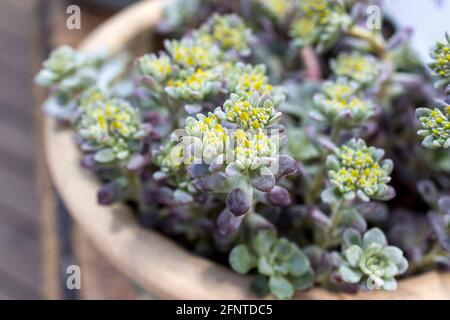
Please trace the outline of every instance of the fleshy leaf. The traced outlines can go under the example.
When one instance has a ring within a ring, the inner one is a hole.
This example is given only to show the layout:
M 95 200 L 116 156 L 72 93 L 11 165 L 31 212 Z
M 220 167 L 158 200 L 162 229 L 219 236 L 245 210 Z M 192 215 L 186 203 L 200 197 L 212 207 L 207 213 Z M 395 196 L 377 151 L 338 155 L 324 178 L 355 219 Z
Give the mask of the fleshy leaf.
M 245 214 L 251 208 L 252 202 L 252 193 L 245 190 L 241 188 L 235 188 L 229 193 L 227 197 L 226 202 L 228 208 L 234 215 L 239 216 Z
M 232 249 L 229 256 L 229 262 L 231 266 L 237 273 L 244 274 L 256 266 L 256 261 L 245 245 L 241 244 Z
M 347 266 L 347 265 L 344 264 L 340 266 L 338 271 L 342 278 L 346 283 L 354 284 L 359 282 L 360 281 L 362 277 L 362 273 Z
M 285 278 L 281 276 L 271 276 L 269 280 L 269 287 L 272 293 L 279 299 L 289 299 L 293 296 L 294 292 L 294 288 L 292 284 Z
M 367 249 L 372 243 L 378 244 L 382 246 L 386 246 L 387 242 L 386 238 L 384 234 L 380 229 L 376 228 L 372 228 L 365 233 L 363 237 L 363 249 Z

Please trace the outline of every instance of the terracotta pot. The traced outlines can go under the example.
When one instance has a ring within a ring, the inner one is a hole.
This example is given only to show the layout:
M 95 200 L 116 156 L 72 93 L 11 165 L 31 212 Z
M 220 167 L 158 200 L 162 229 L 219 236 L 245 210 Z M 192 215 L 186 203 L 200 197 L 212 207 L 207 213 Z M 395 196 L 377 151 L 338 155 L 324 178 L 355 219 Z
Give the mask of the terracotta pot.
M 250 276 L 241 276 L 225 267 L 191 253 L 160 233 L 142 228 L 125 205 L 119 204 L 106 207 L 97 204 L 96 195 L 99 185 L 95 177 L 80 167 L 81 154 L 74 141 L 73 132 L 68 129 L 58 129 L 55 122 L 48 118 L 45 122 L 45 148 L 48 163 L 53 181 L 73 218 L 81 227 L 97 248 L 120 270 L 138 283 L 155 296 L 162 298 L 185 299 L 247 299 L 256 298 L 249 290 Z M 139 55 L 151 49 L 151 42 L 152 29 L 160 19 L 165 1 L 159 0 L 139 2 L 118 14 L 96 29 L 82 44 L 80 50 L 92 52 L 106 47 L 114 53 L 124 49 Z M 401 281 L 397 292 L 389 293 L 380 291 L 361 293 L 355 295 L 329 292 L 322 289 L 313 289 L 306 292 L 299 292 L 295 297 L 301 299 L 450 299 L 450 275 L 431 272 Z

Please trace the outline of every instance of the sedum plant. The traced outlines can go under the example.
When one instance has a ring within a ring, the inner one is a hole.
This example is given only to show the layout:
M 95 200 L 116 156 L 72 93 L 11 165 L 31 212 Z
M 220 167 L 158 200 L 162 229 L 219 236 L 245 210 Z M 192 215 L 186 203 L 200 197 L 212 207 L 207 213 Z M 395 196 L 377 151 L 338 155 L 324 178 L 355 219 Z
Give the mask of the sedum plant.
M 277 297 L 281 299 L 286 299 L 292 297 L 296 289 L 304 290 L 312 285 L 314 277 L 308 258 L 296 245 L 285 238 L 278 238 L 273 230 L 264 230 L 258 232 L 252 242 L 250 247 L 242 244 L 237 246 L 230 252 L 229 261 L 232 268 L 239 273 L 246 273 L 253 268 L 257 268 L 259 273 L 264 276 L 255 280 L 255 286 L 261 288 L 267 287 Z
M 440 102 L 440 108 L 438 107 L 433 109 L 421 108 L 416 109 L 416 115 L 419 119 L 421 128 L 418 132 L 419 135 L 425 137 L 422 143 L 425 147 L 432 148 L 442 148 L 446 149 L 450 147 L 450 105 L 448 105 L 444 102 Z
M 379 162 L 384 154 L 384 150 L 371 147 L 367 147 L 365 141 L 352 139 L 347 144 L 335 149 L 334 154 L 328 156 L 326 161 L 329 172 L 328 172 L 332 186 L 322 192 L 322 198 L 325 202 L 336 201 L 334 197 L 352 201 L 356 197 L 362 201 L 368 202 L 371 198 L 381 200 L 393 197 L 393 191 L 389 188 L 387 184 L 391 179 L 389 176 L 393 169 L 393 162 L 389 159 Z
M 367 30 L 361 13 L 373 2 L 364 0 L 243 0 L 237 1 L 177 0 L 169 3 L 163 19 L 157 29 L 162 45 L 160 50 L 136 58 L 132 65 L 128 55 L 87 54 L 65 46 L 53 51 L 36 78 L 38 84 L 49 88 L 50 96 L 44 106 L 46 112 L 72 128 L 83 156 L 81 164 L 98 177 L 102 184 L 97 195 L 100 204 L 107 205 L 120 201 L 130 204 L 143 227 L 156 229 L 175 239 L 194 252 L 230 266 L 236 273 L 253 275 L 252 289 L 262 295 L 271 294 L 281 299 L 291 299 L 297 292 L 315 287 L 352 292 L 360 290 L 396 290 L 398 279 L 433 269 L 450 270 L 449 220 L 450 160 L 448 64 L 448 39 L 434 48 L 430 66 L 423 65 L 408 41 L 409 31 L 401 29 L 383 32 Z M 429 84 L 435 79 L 435 91 Z
M 340 266 L 338 272 L 344 281 L 351 284 L 365 283 L 365 286 L 370 289 L 377 288 L 392 291 L 397 288 L 396 276 L 405 272 L 408 267 L 408 263 L 400 249 L 396 247 L 387 245 L 387 241 L 385 236 L 379 228 L 374 228 L 367 231 L 362 238 L 359 232 L 354 229 L 347 229 L 343 235 L 343 243 L 342 247 L 344 260 Z

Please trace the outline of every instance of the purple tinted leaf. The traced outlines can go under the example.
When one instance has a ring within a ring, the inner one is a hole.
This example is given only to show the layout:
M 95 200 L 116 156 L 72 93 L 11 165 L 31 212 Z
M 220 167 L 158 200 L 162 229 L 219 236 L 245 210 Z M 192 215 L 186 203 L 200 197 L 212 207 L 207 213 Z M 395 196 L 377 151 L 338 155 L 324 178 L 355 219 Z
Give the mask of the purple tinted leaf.
M 445 214 L 450 215 L 450 196 L 443 196 L 439 198 L 438 202 L 438 206 L 441 211 Z
M 267 174 L 257 176 L 252 179 L 252 183 L 253 187 L 258 190 L 264 192 L 269 192 L 274 188 L 276 181 L 275 182 L 275 177 L 270 173 L 265 173 Z
M 94 158 L 94 156 L 93 154 L 89 154 L 85 156 L 84 156 L 81 161 L 81 164 L 84 168 L 89 169 L 93 169 L 96 167 L 97 163 Z
M 187 172 L 189 176 L 193 179 L 203 177 L 209 174 L 209 166 L 206 164 L 190 164 L 187 169 Z
M 221 169 L 224 163 L 223 155 L 218 157 L 217 156 L 209 166 L 208 170 L 211 172 L 217 171 Z
M 121 200 L 124 195 L 126 191 L 126 181 L 123 179 L 117 179 L 104 185 L 98 190 L 97 195 L 97 199 L 99 204 L 104 205 L 108 205 Z
M 436 236 L 439 242 L 443 249 L 450 252 L 450 240 L 449 223 L 448 219 L 444 216 L 432 213 L 429 213 L 428 216 L 429 221 Z
M 434 204 L 437 200 L 438 196 L 438 192 L 434 183 L 430 180 L 422 180 L 417 183 L 417 189 L 424 201 L 431 205 L 435 205 Z
M 236 188 L 231 191 L 228 195 L 226 200 L 226 204 L 228 208 L 234 215 L 239 216 L 244 214 L 251 208 L 252 202 L 252 193 L 241 188 Z
M 200 190 L 203 191 L 214 191 L 218 192 L 222 190 L 223 190 L 226 185 L 226 182 L 224 178 L 219 174 L 214 174 L 207 176 L 198 178 L 194 180 L 195 187 Z
M 131 171 L 136 171 L 140 170 L 144 167 L 149 163 L 149 158 L 139 154 L 136 155 L 132 156 L 128 163 L 127 164 L 127 169 Z
M 267 194 L 267 199 L 270 204 L 274 206 L 287 206 L 291 204 L 291 198 L 289 192 L 284 188 L 280 186 L 275 186 L 270 193 Z
M 191 203 L 193 200 L 193 196 L 189 193 L 181 189 L 176 189 L 173 195 L 175 200 L 177 204 L 184 204 Z
M 330 225 L 331 221 L 329 217 L 324 213 L 316 207 L 312 207 L 309 211 L 308 209 L 308 214 L 311 220 L 312 220 L 319 225 L 327 226 Z
M 394 188 L 390 186 L 388 186 L 388 188 L 386 192 L 379 196 L 374 196 L 373 198 L 378 200 L 387 201 L 391 200 L 392 199 L 396 196 L 396 192 Z
M 217 226 L 219 235 L 223 237 L 230 237 L 236 234 L 238 231 L 242 221 L 243 216 L 237 216 L 231 213 L 229 210 L 225 209 L 220 214 L 217 219 Z
M 278 179 L 285 176 L 292 174 L 294 174 L 298 169 L 298 165 L 296 161 L 291 157 L 287 155 L 282 155 L 279 157 L 278 166 L 278 170 L 276 173 L 276 178 Z

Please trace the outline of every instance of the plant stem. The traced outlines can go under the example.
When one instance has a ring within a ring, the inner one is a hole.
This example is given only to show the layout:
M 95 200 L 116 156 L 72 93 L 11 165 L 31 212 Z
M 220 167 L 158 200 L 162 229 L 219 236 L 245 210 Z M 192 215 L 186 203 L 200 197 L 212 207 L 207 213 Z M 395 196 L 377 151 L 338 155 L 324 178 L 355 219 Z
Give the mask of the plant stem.
M 316 201 L 317 196 L 321 189 L 325 178 L 325 170 L 326 172 L 325 163 L 326 159 L 329 154 L 328 150 L 321 153 L 320 160 L 319 160 L 321 167 L 318 171 L 314 178 L 312 183 L 310 186 L 308 194 L 309 195 L 306 200 L 306 204 L 312 204 Z M 333 143 L 337 143 L 341 129 L 339 126 L 333 126 L 331 130 L 330 136 Z
M 369 30 L 361 27 L 357 25 L 354 25 L 347 30 L 348 35 L 361 39 L 367 42 L 371 48 L 374 53 L 383 61 L 386 66 L 387 70 L 387 75 L 381 86 L 377 96 L 381 99 L 386 96 L 388 85 L 387 85 L 391 79 L 394 71 L 394 64 L 391 56 L 387 50 L 386 43 L 384 39 L 380 36 L 378 36 Z
M 325 229 L 324 233 L 324 237 L 320 244 L 320 248 L 327 249 L 330 245 L 334 244 L 332 242 L 332 237 L 333 231 L 338 225 L 340 221 L 341 217 L 340 212 L 341 214 L 341 209 L 343 202 L 343 200 L 341 200 L 331 206 L 331 218 L 330 225 Z
M 387 54 L 386 47 L 386 43 L 382 37 L 376 35 L 369 30 L 361 27 L 357 25 L 354 25 L 348 29 L 347 33 L 351 36 L 364 40 L 369 44 L 374 53 L 378 55 L 380 58 L 385 59 Z
M 321 70 L 319 61 L 317 56 L 315 52 L 311 47 L 308 46 L 303 48 L 300 51 L 300 57 L 304 64 L 306 69 L 307 77 L 310 80 L 319 81 L 321 78 Z

